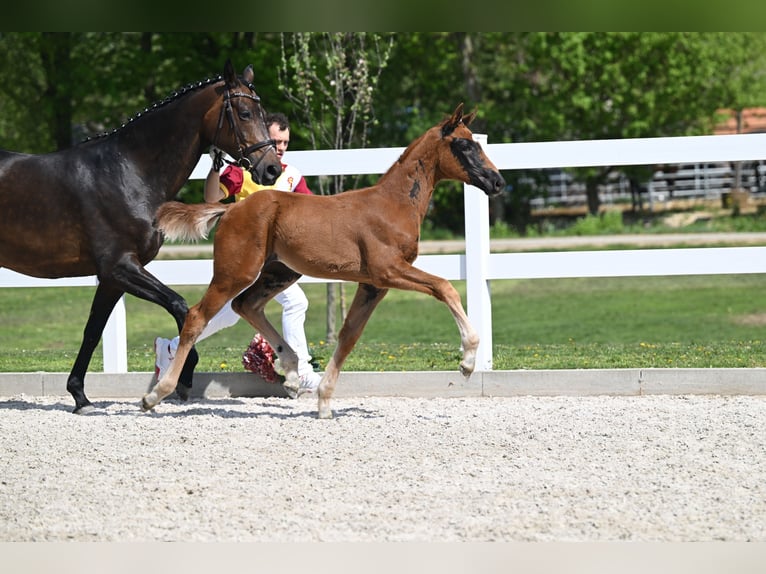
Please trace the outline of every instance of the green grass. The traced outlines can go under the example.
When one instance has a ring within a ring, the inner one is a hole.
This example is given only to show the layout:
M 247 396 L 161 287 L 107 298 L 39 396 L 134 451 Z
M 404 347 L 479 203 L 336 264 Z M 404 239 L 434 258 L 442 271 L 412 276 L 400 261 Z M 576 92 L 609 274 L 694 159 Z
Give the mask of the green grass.
M 494 369 L 635 368 L 668 367 L 766 367 L 764 327 L 766 320 L 766 275 L 620 278 L 492 281 Z M 38 288 L 34 289 L 0 289 L 0 372 L 69 372 L 79 347 L 94 288 Z M 344 370 L 456 370 L 460 358 L 458 331 L 446 306 L 424 295 L 392 290 L 373 314 L 360 341 L 345 364 Z M 128 323 L 128 367 L 130 371 L 153 371 L 153 340 L 157 335 L 175 335 L 174 322 L 161 308 L 130 296 L 126 298 Z M 241 356 L 254 331 L 242 320 L 235 326 L 220 332 L 197 345 L 201 355 L 198 371 L 242 371 Z M 304 288 L 311 302 L 305 328 L 313 356 L 323 369 L 333 350 L 324 342 L 325 285 L 308 283 Z M 198 302 L 205 287 L 178 288 L 191 304 Z M 101 346 L 94 355 L 90 371 L 102 370 Z M 278 327 L 280 306 L 271 302 L 267 311 Z M 454 282 L 456 286 L 465 299 L 464 282 Z M 353 284 L 347 287 L 349 302 L 353 294 Z

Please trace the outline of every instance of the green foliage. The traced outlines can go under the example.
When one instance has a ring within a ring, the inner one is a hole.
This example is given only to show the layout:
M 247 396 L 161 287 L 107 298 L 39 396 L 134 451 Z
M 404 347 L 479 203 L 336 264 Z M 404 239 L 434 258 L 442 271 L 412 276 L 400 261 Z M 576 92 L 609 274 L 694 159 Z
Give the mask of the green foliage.
M 306 133 L 312 149 L 341 149 L 366 147 L 371 126 L 377 121 L 373 103 L 380 77 L 388 62 L 394 41 L 393 36 L 370 33 L 311 33 L 282 33 L 281 38 L 281 64 L 278 69 L 280 90 L 293 105 L 293 111 L 303 124 L 299 129 Z M 355 184 L 346 186 L 343 174 L 334 177 L 319 179 L 317 191 L 323 194 L 339 193 L 349 187 L 359 187 Z
M 622 216 L 622 212 L 617 210 L 609 210 L 596 215 L 589 214 L 577 220 L 570 228 L 570 233 L 576 235 L 594 235 L 617 234 L 624 232 Z
M 0 147 L 34 153 L 51 151 L 118 127 L 138 112 L 154 102 L 164 98 L 180 87 L 221 73 L 227 56 L 242 70 L 249 63 L 274 63 L 275 46 L 267 35 L 263 35 L 263 42 L 256 42 L 254 37 L 236 33 L 72 32 L 46 33 L 30 32 L 26 33 L 0 33 L 0 107 L 4 112 L 0 124 Z M 276 93 L 275 82 L 266 80 L 259 92 L 267 98 Z M 70 131 L 64 142 L 57 134 L 57 128 L 63 121 Z
M 71 98 L 73 126 L 87 124 L 89 130 L 113 128 L 145 106 L 192 81 L 220 73 L 225 59 L 230 56 L 238 67 L 254 63 L 258 87 L 268 107 L 288 111 L 279 103 L 287 94 L 296 116 L 304 112 L 306 98 L 311 98 L 310 113 L 319 120 L 315 126 L 295 126 L 299 141 L 306 142 L 336 121 L 333 106 L 342 98 L 345 114 L 356 114 L 358 121 L 368 121 L 373 145 L 397 146 L 408 143 L 463 101 L 469 109 L 478 105 L 477 131 L 488 131 L 491 141 L 541 141 L 559 139 L 647 137 L 701 133 L 708 128 L 716 108 L 764 105 L 766 33 L 716 33 L 674 32 L 608 33 L 604 32 L 402 33 L 391 35 L 364 33 L 239 33 L 70 32 L 66 33 L 0 32 L 0 96 L 4 112 L 4 127 L 41 125 L 40 109 L 65 100 L 50 98 L 55 90 Z M 58 50 L 58 67 L 45 64 Z M 3 137 L 15 142 L 4 129 Z

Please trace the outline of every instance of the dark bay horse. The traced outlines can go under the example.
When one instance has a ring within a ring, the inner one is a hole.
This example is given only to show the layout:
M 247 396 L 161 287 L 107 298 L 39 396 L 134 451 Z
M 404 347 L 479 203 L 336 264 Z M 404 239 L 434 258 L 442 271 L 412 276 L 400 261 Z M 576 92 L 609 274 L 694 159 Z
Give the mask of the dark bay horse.
M 130 122 L 108 134 L 94 138 L 62 151 L 37 156 L 0 150 L 0 266 L 31 276 L 46 278 L 96 275 L 99 281 L 84 331 L 82 343 L 66 385 L 75 401 L 75 414 L 94 409 L 84 391 L 84 376 L 106 323 L 117 301 L 125 292 L 160 305 L 174 317 L 180 331 L 189 307 L 181 296 L 147 272 L 144 266 L 156 256 L 163 240 L 155 219 L 159 206 L 173 198 L 188 179 L 203 152 L 213 143 L 251 171 L 255 180 L 271 185 L 282 171 L 265 123 L 263 108 L 253 86 L 253 66 L 248 66 L 239 78 L 228 60 L 222 76 L 186 86 L 165 100 L 135 116 Z M 194 349 L 189 356 L 180 380 L 179 395 L 187 394 L 197 357 Z
M 221 218 L 214 242 L 214 276 L 202 300 L 188 311 L 175 358 L 165 375 L 142 400 L 142 407 L 149 411 L 174 390 L 184 360 L 206 323 L 233 297 L 233 308 L 264 336 L 278 354 L 286 372 L 285 386 L 298 392 L 297 356 L 266 318 L 264 308 L 268 300 L 305 274 L 320 278 L 358 282 L 358 288 L 339 335 L 338 343 L 318 389 L 318 418 L 332 418 L 330 403 L 341 367 L 358 340 L 370 316 L 389 289 L 414 290 L 430 295 L 447 304 L 458 326 L 463 348 L 460 370 L 466 378 L 473 372 L 479 336 L 469 323 L 459 295 L 450 282 L 417 269 L 412 264 L 417 257 L 420 228 L 427 211 L 434 187 L 441 180 L 453 179 L 474 185 L 492 196 L 503 191 L 506 182 L 467 128 L 476 113 L 464 115 L 462 103 L 449 118 L 432 128 L 408 146 L 398 160 L 374 186 L 331 196 L 306 196 L 275 191 L 261 191 L 234 205 L 210 204 L 184 205 L 178 202 L 166 203 L 158 212 L 159 227 L 169 239 L 199 239 Z

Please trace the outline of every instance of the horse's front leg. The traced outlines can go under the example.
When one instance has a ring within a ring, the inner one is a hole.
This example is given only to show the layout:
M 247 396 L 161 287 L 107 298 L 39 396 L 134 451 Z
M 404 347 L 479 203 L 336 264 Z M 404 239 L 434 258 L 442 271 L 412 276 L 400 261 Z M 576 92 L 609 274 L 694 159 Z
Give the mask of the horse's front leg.
M 380 289 L 368 284 L 360 283 L 339 334 L 337 345 L 332 357 L 327 366 L 318 391 L 318 418 L 323 419 L 331 419 L 333 415 L 330 405 L 330 401 L 335 389 L 340 371 L 346 359 L 353 349 L 361 335 L 373 311 L 389 291 L 385 289 Z
M 85 414 L 94 410 L 92 403 L 88 399 L 84 390 L 84 379 L 94 351 L 102 335 L 107 321 L 112 311 L 123 292 L 102 282 L 97 287 L 85 327 L 80 348 L 67 381 L 67 389 L 75 400 L 74 414 Z

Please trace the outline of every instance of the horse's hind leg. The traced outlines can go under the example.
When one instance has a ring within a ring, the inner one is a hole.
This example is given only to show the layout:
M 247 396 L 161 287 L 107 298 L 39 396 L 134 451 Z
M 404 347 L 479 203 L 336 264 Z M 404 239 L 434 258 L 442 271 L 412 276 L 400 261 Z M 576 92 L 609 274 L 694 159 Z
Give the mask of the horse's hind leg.
M 359 284 L 356 293 L 339 334 L 337 345 L 332 357 L 327 366 L 318 392 L 318 418 L 323 419 L 332 419 L 330 400 L 334 392 L 340 370 L 343 364 L 357 342 L 373 311 L 389 291 L 385 289 L 380 289 L 368 284 Z
M 100 340 L 107 321 L 118 300 L 123 295 L 123 291 L 109 286 L 105 283 L 100 283 L 97 287 L 86 324 L 84 329 L 82 342 L 75 361 L 68 378 L 67 389 L 75 400 L 75 407 L 73 411 L 76 414 L 84 414 L 93 410 L 93 406 L 86 396 L 84 389 L 84 379 L 94 351 Z
M 290 396 L 299 394 L 298 359 L 296 352 L 268 320 L 265 314 L 265 307 L 269 300 L 297 281 L 302 276 L 279 262 L 271 262 L 264 267 L 255 283 L 232 301 L 232 308 L 241 316 L 246 319 L 251 326 L 265 338 L 276 352 L 285 371 L 285 381 L 283 385 Z

